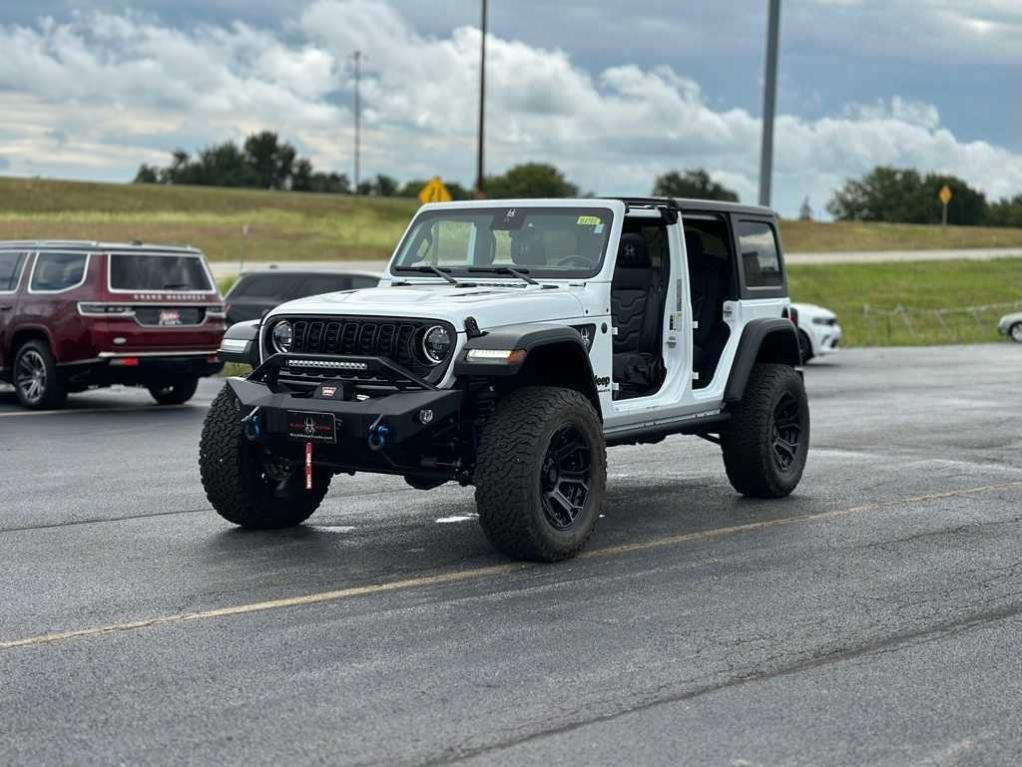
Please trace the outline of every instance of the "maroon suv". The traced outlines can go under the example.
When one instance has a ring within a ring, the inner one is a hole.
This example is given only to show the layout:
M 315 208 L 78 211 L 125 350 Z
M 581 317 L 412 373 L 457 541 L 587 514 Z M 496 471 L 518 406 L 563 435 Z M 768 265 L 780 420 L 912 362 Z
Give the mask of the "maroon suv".
M 13 384 L 21 404 L 30 408 L 60 407 L 68 393 L 117 384 L 145 386 L 160 404 L 181 404 L 194 395 L 199 377 L 217 374 L 223 365 L 215 357 L 225 326 L 223 303 L 201 251 L 189 248 L 51 241 L 47 242 L 0 242 L 0 379 Z

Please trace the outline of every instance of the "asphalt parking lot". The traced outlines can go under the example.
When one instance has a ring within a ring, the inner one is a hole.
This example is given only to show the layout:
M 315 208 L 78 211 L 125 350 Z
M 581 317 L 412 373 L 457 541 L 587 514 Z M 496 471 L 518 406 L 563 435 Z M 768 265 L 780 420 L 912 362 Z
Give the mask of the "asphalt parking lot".
M 689 437 L 610 451 L 610 503 L 587 553 L 577 560 L 552 566 L 514 564 L 492 552 L 475 521 L 471 490 L 449 485 L 426 494 L 377 475 L 337 478 L 324 505 L 306 527 L 271 534 L 236 531 L 211 512 L 198 482 L 198 429 L 219 383 L 207 380 L 189 406 L 157 409 L 144 392 L 108 391 L 77 397 L 68 413 L 30 414 L 18 410 L 9 391 L 0 392 L 0 764 L 121 763 L 526 764 L 1006 764 L 1022 762 L 1022 408 L 1022 347 L 1003 344 L 925 349 L 849 350 L 806 370 L 813 415 L 813 448 L 799 493 L 786 501 L 749 502 L 729 489 L 716 446 Z

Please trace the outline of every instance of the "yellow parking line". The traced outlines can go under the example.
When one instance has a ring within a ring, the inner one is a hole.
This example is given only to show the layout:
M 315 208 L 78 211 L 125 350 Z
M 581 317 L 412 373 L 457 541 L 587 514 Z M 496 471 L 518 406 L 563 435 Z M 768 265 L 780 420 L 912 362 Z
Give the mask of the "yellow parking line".
M 457 583 L 520 571 L 532 566 L 520 563 L 509 563 L 329 591 L 300 596 L 276 599 L 196 612 L 171 614 L 136 621 L 34 636 L 16 640 L 0 641 L 0 651 L 166 625 L 228 617 L 279 609 L 339 601 L 352 598 L 425 587 Z M 592 550 L 580 555 L 583 559 L 606 557 L 661 548 L 688 542 L 713 539 L 745 532 L 841 517 L 863 512 L 993 491 L 1022 488 L 1022 481 L 1013 481 L 879 502 L 802 516 L 761 521 Z

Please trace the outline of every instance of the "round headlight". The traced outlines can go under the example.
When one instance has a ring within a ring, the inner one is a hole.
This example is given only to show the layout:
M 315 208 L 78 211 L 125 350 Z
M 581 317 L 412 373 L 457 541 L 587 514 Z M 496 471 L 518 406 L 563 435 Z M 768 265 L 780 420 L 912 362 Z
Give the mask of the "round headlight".
M 430 364 L 436 365 L 444 361 L 450 353 L 453 344 L 451 335 L 445 327 L 437 325 L 429 328 L 423 335 L 422 347 L 426 358 Z
M 293 331 L 291 323 L 285 320 L 274 325 L 271 335 L 272 344 L 275 350 L 280 353 L 287 353 L 291 351 L 293 343 Z

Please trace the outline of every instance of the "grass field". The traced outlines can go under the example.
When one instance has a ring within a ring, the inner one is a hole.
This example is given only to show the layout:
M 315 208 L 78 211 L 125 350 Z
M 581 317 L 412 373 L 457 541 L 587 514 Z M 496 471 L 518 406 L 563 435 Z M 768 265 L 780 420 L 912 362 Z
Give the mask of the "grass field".
M 997 340 L 996 321 L 1016 304 L 1022 311 L 1022 258 L 985 261 L 965 260 L 870 264 L 803 265 L 789 267 L 789 284 L 792 301 L 821 304 L 838 313 L 848 346 L 924 345 L 948 343 L 967 343 Z
M 380 259 L 388 257 L 417 205 L 411 200 L 193 187 L 89 183 L 26 179 L 0 178 L 0 239 L 82 239 L 116 241 L 138 240 L 167 244 L 191 244 L 203 249 L 212 260 L 297 260 Z M 877 250 L 913 250 L 994 247 L 1022 247 L 1022 229 L 992 229 L 973 227 L 938 227 L 876 224 L 785 221 L 780 225 L 786 250 L 790 252 L 823 252 Z M 247 239 L 242 232 L 246 224 L 250 228 Z

